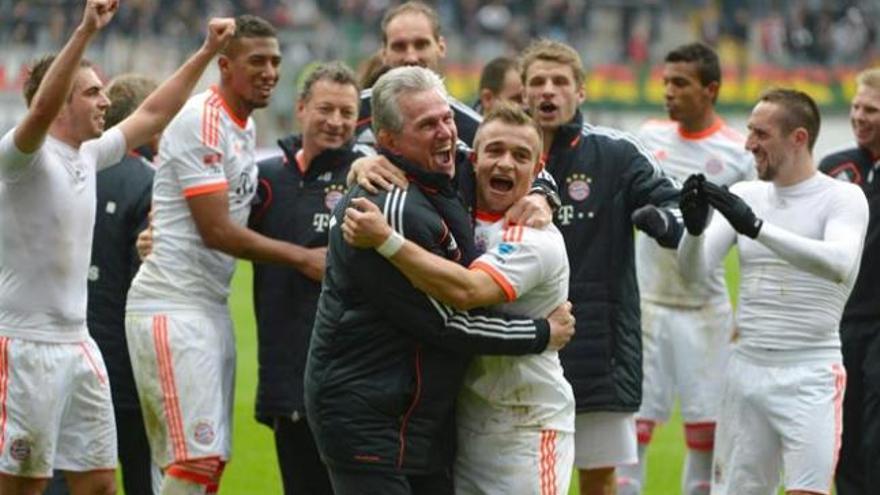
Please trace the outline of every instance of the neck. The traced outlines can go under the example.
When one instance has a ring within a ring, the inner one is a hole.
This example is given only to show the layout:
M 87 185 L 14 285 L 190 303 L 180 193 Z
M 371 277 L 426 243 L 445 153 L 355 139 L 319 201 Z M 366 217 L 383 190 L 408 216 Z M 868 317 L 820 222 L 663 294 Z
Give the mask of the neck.
M 876 142 L 869 145 L 862 147 L 867 150 L 874 161 L 880 159 L 880 142 Z
M 303 173 L 307 172 L 310 166 L 311 162 L 321 151 L 317 147 L 310 143 L 304 141 L 302 145 L 301 152 L 302 150 L 301 159 L 299 165 Z
M 798 154 L 792 166 L 785 173 L 781 173 L 773 180 L 773 184 L 777 187 L 787 187 L 792 186 L 811 178 L 816 174 L 817 170 L 813 162 L 811 155 L 807 154 L 806 155 Z
M 227 107 L 235 115 L 233 116 L 243 122 L 246 121 L 254 109 L 237 95 L 226 85 L 221 84 L 217 86 L 217 90 Z
M 696 134 L 705 131 L 714 125 L 718 118 L 713 108 L 711 109 L 698 118 L 686 121 L 679 121 L 679 126 L 682 131 L 689 134 Z
M 75 149 L 79 149 L 83 141 L 75 137 L 74 137 L 67 126 L 62 125 L 56 120 L 50 127 L 48 134 L 54 138 L 70 146 Z
M 548 155 L 554 139 L 556 132 L 557 128 L 542 128 L 543 136 L 543 151 L 545 156 Z

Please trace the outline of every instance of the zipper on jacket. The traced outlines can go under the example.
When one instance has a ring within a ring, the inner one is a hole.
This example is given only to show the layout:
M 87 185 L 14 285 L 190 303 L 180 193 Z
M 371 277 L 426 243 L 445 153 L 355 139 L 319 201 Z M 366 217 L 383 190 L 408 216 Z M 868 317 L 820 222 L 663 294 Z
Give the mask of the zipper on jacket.
M 406 445 L 406 433 L 408 422 L 420 399 L 422 378 L 421 369 L 421 345 L 416 346 L 415 356 L 416 388 L 412 401 L 405 414 L 402 420 L 399 435 L 399 443 L 400 443 L 397 467 L 402 468 L 405 455 Z

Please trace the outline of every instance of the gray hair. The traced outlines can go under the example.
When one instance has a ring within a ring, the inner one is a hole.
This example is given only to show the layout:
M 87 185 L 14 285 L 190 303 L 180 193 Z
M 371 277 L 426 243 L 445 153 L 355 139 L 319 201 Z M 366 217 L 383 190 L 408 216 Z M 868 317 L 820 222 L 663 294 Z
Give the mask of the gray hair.
M 372 128 L 374 135 L 378 136 L 380 130 L 384 129 L 395 134 L 399 133 L 403 128 L 404 123 L 402 114 L 400 109 L 399 100 L 402 95 L 432 90 L 437 91 L 445 100 L 449 97 L 442 79 L 434 72 L 426 68 L 415 66 L 405 66 L 392 69 L 378 79 L 372 89 Z

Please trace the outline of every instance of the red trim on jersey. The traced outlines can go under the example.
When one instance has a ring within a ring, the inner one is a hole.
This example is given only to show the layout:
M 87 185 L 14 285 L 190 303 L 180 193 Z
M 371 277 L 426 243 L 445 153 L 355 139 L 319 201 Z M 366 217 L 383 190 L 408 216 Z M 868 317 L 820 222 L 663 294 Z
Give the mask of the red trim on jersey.
M 844 368 L 839 364 L 833 364 L 832 368 L 835 379 L 835 391 L 833 400 L 834 408 L 834 436 L 832 474 L 836 471 L 842 439 L 843 419 L 843 401 L 846 384 L 846 373 Z M 833 482 L 833 477 L 829 482 L 829 487 Z
M 107 385 L 108 381 L 106 375 L 102 373 L 94 358 L 86 346 L 85 342 L 81 342 L 80 347 L 89 362 L 90 366 L 95 374 L 103 385 Z
M 202 111 L 202 120 L 201 137 L 202 141 L 206 146 L 213 147 L 217 147 L 219 142 L 219 112 L 220 102 L 218 94 L 214 93 L 205 100 Z
M 493 223 L 498 221 L 503 218 L 504 214 L 502 213 L 497 213 L 480 210 L 478 209 L 475 214 L 475 217 L 479 220 L 487 222 L 491 222 Z
M 247 118 L 243 119 L 237 116 L 228 103 L 222 96 L 216 86 L 212 86 L 211 89 L 218 98 L 220 103 L 222 107 L 233 122 L 241 129 L 245 129 L 247 125 Z
M 484 272 L 489 275 L 492 280 L 502 289 L 508 302 L 516 300 L 516 291 L 504 275 L 494 267 L 482 261 L 476 260 L 469 267 L 470 270 L 479 270 Z
M 843 163 L 836 166 L 828 172 L 828 176 L 835 177 L 845 170 L 851 170 L 853 174 L 853 178 L 852 183 L 854 184 L 861 185 L 863 182 L 863 178 L 858 166 L 852 161 L 848 161 Z
M 222 182 L 210 183 L 191 187 L 183 190 L 183 194 L 185 198 L 189 198 L 202 195 L 213 193 L 220 191 L 224 191 L 228 189 L 228 184 L 225 180 Z
M 502 236 L 502 241 L 507 242 L 521 242 L 522 240 L 524 229 L 522 225 L 512 224 L 505 227 Z
M 680 125 L 678 128 L 678 132 L 681 137 L 687 140 L 699 140 L 710 136 L 721 129 L 725 123 L 721 119 L 716 117 L 715 121 L 708 128 L 695 132 L 691 132 L 685 131 Z
M 179 399 L 175 383 L 171 352 L 168 340 L 167 327 L 167 317 L 163 315 L 155 315 L 153 319 L 153 334 L 158 370 L 163 396 L 163 403 L 165 411 L 169 435 L 175 460 L 181 461 L 187 459 L 187 452 L 184 431 L 180 412 Z
M 366 117 L 358 121 L 357 120 L 356 127 L 359 127 L 366 124 L 370 124 L 372 119 L 371 115 L 370 117 Z
M 540 435 L 540 444 L 539 467 L 541 491 L 541 495 L 557 495 L 556 462 L 556 442 L 557 432 L 554 430 L 541 430 Z
M 6 407 L 8 392 L 9 370 L 9 352 L 8 348 L 10 339 L 6 337 L 0 337 L 0 452 L 3 451 L 5 444 L 7 416 L 7 405 Z
M 166 470 L 165 474 L 171 477 L 191 482 L 192 483 L 204 486 L 212 485 L 213 481 L 212 476 L 208 476 L 201 472 L 189 469 L 188 466 L 182 465 L 172 465 Z
M 398 468 L 402 468 L 404 460 L 406 448 L 406 432 L 409 420 L 419 403 L 421 398 L 422 375 L 421 362 L 421 346 L 417 345 L 415 353 L 415 361 L 414 365 L 416 374 L 416 388 L 413 399 L 402 420 L 399 432 L 399 442 L 400 444 L 397 465 Z

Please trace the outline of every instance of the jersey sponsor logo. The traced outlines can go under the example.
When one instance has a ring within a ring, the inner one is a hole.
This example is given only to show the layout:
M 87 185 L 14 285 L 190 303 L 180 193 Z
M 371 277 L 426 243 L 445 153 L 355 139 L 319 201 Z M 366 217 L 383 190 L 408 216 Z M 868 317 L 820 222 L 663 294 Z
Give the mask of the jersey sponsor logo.
M 572 220 L 574 217 L 574 207 L 571 205 L 562 205 L 557 212 L 557 217 L 561 226 L 566 226 L 570 225 Z
M 246 171 L 242 171 L 239 178 L 238 185 L 235 190 L 235 193 L 239 200 L 244 197 L 250 198 L 254 193 L 256 189 L 256 185 L 251 175 Z
M 666 150 L 662 149 L 658 149 L 654 151 L 654 157 L 659 161 L 664 161 L 667 157 L 668 159 L 668 153 Z
M 331 214 L 325 213 L 314 213 L 312 224 L 315 229 L 315 231 L 321 233 L 328 229 L 331 225 Z
M 97 281 L 100 277 L 100 272 L 99 267 L 95 265 L 91 265 L 89 268 L 88 275 L 88 281 L 92 282 Z
M 584 174 L 572 174 L 566 179 L 568 195 L 572 200 L 580 202 L 586 199 L 589 195 L 591 190 L 590 187 L 591 179 Z
M 340 184 L 332 184 L 324 189 L 325 193 L 324 204 L 328 211 L 332 211 L 338 203 L 340 199 L 344 196 L 345 190 L 345 186 Z
M 105 212 L 110 215 L 115 214 L 117 207 L 116 203 L 113 201 L 108 201 L 106 204 L 105 208 Z
M 204 165 L 213 169 L 219 168 L 219 164 L 222 162 L 222 157 L 223 157 L 222 153 L 218 152 L 214 152 L 203 156 L 203 163 Z
M 509 255 L 516 251 L 516 247 L 512 244 L 508 243 L 503 243 L 499 244 L 498 249 L 499 254 L 504 255 Z
M 32 447 L 30 439 L 22 437 L 14 439 L 11 443 L 9 452 L 12 459 L 20 462 L 25 461 L 30 458 L 32 451 Z
M 207 420 L 200 420 L 195 426 L 193 430 L 193 437 L 196 442 L 203 445 L 209 445 L 215 440 L 215 431 L 211 422 Z
M 718 175 L 724 171 L 724 165 L 721 159 L 713 156 L 706 162 L 704 167 L 708 175 Z

